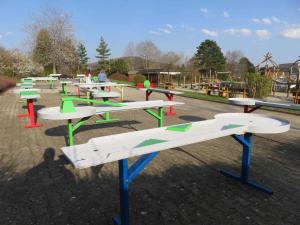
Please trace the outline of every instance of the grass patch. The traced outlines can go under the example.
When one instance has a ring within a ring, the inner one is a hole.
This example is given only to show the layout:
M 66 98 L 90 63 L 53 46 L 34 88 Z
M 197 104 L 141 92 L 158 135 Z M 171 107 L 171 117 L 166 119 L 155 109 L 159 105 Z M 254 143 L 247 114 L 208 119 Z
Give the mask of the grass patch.
M 120 84 L 126 84 L 130 85 L 135 86 L 135 83 L 133 82 L 127 81 L 121 80 L 123 81 L 119 80 L 110 79 L 110 81 Z
M 228 103 L 228 100 L 226 98 L 218 96 L 212 95 L 207 95 L 202 93 L 194 92 L 190 92 L 184 91 L 182 96 L 185 97 L 197 99 L 208 101 L 210 101 L 222 103 Z
M 216 96 L 212 95 L 208 95 L 201 93 L 188 91 L 184 91 L 182 96 L 184 97 L 197 99 L 201 100 L 214 102 L 228 104 L 228 99 L 224 97 Z M 277 108 L 265 106 L 260 109 L 265 110 L 277 112 L 286 113 L 297 115 L 300 115 L 300 111 L 291 109 L 287 109 Z M 251 108 L 250 106 L 249 108 Z

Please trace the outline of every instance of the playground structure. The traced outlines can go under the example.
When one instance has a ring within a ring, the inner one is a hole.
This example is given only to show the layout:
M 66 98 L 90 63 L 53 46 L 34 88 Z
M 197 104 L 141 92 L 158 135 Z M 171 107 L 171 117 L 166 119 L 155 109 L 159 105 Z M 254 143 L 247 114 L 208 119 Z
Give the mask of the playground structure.
M 289 68 L 288 74 L 282 73 L 280 72 L 280 68 L 278 64 L 273 60 L 273 55 L 269 52 L 264 55 L 264 56 L 263 60 L 256 66 L 256 70 L 257 72 L 261 72 L 263 71 L 264 76 L 268 77 L 272 79 L 272 87 L 270 92 L 271 92 L 274 97 L 278 85 L 282 85 L 286 86 L 286 90 L 287 96 L 288 98 L 292 86 L 293 102 L 299 105 L 300 101 L 299 80 L 300 63 L 300 59 L 298 59 L 291 64 Z

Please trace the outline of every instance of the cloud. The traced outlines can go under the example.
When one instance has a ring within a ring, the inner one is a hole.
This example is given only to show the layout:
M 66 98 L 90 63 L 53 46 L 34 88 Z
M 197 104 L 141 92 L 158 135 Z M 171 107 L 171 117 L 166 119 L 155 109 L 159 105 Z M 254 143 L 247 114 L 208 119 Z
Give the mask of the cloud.
M 0 33 L 0 41 L 2 39 L 2 35 Z
M 162 28 L 157 29 L 161 32 L 165 33 L 166 34 L 171 34 L 172 32 L 170 29 Z
M 274 23 L 277 23 L 278 24 L 283 22 L 278 18 L 279 17 L 273 16 L 269 18 L 266 18 L 268 17 L 260 19 L 256 18 L 254 18 L 253 17 L 252 22 L 261 24 L 270 25 Z
M 284 37 L 294 39 L 300 39 L 300 27 L 295 27 L 297 28 L 290 28 L 282 31 L 281 34 Z
M 278 17 L 272 16 L 271 18 L 274 23 L 281 23 L 281 21 Z
M 264 18 L 260 19 L 256 18 L 254 18 L 251 20 L 255 23 L 263 24 L 268 25 L 272 24 L 272 19 L 268 18 Z
M 227 33 L 231 35 L 245 36 L 249 36 L 253 33 L 252 32 L 250 29 L 244 28 L 238 29 L 233 28 L 225 30 L 225 33 Z
M 159 28 L 155 30 L 150 30 L 149 33 L 153 35 L 158 35 L 167 34 L 171 34 L 173 30 L 174 26 L 170 24 L 166 24 L 164 28 Z
M 224 11 L 222 15 L 223 15 L 224 18 L 229 18 L 230 16 L 228 12 L 226 11 Z
M 156 36 L 161 35 L 161 33 L 157 31 L 150 30 L 149 33 L 153 35 L 158 35 Z
M 300 12 L 300 6 L 297 10 Z
M 201 29 L 201 32 L 206 35 L 209 36 L 213 36 L 214 37 L 218 36 L 218 32 L 216 31 L 211 31 L 207 29 Z
M 258 37 L 263 40 L 268 40 L 270 38 L 271 34 L 268 30 L 262 29 L 260 30 L 256 30 L 255 32 Z
M 173 29 L 173 25 L 169 24 L 166 24 L 166 27 L 172 30 Z
M 206 14 L 210 13 L 209 12 L 207 8 L 202 8 L 200 9 L 201 13 Z
M 190 32 L 195 31 L 195 28 L 185 24 L 181 24 L 181 26 L 180 27 L 185 30 Z

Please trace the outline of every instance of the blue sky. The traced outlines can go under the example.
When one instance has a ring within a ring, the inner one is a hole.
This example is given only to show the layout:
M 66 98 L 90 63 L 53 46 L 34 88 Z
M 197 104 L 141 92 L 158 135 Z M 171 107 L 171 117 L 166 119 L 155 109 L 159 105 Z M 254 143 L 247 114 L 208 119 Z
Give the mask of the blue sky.
M 138 42 L 151 39 L 162 51 L 172 50 L 189 56 L 193 55 L 198 45 L 206 39 L 216 40 L 224 52 L 231 50 L 239 50 L 253 62 L 258 63 L 267 51 L 271 51 L 278 64 L 293 61 L 300 55 L 300 0 L 266 0 L 262 1 L 256 0 L 247 1 L 235 0 L 205 0 L 201 1 L 159 0 L 146 1 L 140 0 L 92 0 L 88 1 L 70 0 L 57 0 L 49 1 L 29 0 L 25 1 L 19 0 L 0 0 L 0 45 L 10 49 L 15 48 L 24 49 L 27 35 L 24 31 L 24 27 L 32 22 L 32 17 L 38 14 L 45 5 L 61 9 L 70 13 L 75 29 L 75 37 L 86 45 L 91 61 L 95 61 L 95 50 L 99 43 L 100 36 L 103 35 L 109 46 L 113 57 L 122 56 L 125 48 L 129 42 Z

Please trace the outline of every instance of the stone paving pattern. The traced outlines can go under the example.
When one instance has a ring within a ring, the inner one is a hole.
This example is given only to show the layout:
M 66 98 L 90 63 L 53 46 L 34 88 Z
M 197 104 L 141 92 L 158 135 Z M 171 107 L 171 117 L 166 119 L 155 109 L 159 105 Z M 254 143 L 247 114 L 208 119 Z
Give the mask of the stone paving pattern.
M 255 135 L 251 176 L 253 180 L 272 188 L 275 192 L 273 196 L 262 193 L 220 175 L 219 169 L 228 169 L 239 173 L 242 147 L 230 137 L 217 139 L 161 152 L 154 160 L 136 179 L 130 186 L 131 218 L 132 225 L 211 225 L 228 224 L 295 225 L 300 224 L 300 116 L 259 110 L 258 113 L 282 117 L 291 121 L 291 130 L 285 134 Z M 63 156 L 60 148 L 66 145 L 65 135 L 67 130 L 65 121 L 57 121 L 39 120 L 46 126 L 32 129 L 23 129 L 28 119 L 18 119 L 16 115 L 25 111 L 17 95 L 10 92 L 0 95 L 0 225 L 25 225 L 72 224 L 76 225 L 89 224 L 112 224 L 112 218 L 119 212 L 119 200 L 117 170 L 117 162 L 82 170 L 75 170 Z M 85 143 L 91 138 L 95 137 L 157 127 L 157 121 L 141 110 L 113 113 L 112 117 L 118 117 L 122 121 L 109 124 L 94 124 L 96 117 L 89 120 L 87 125 L 81 127 L 75 136 L 75 143 Z M 225 112 L 243 112 L 241 107 L 186 98 L 178 96 L 175 100 L 185 102 L 184 106 L 176 107 L 177 116 L 165 117 L 165 125 L 174 124 L 213 118 L 215 114 Z M 42 96 L 36 103 L 37 108 L 55 106 L 59 105 L 59 94 L 43 91 Z M 146 94 L 133 88 L 125 88 L 125 99 L 131 101 L 144 100 Z M 165 99 L 164 95 L 153 93 L 150 99 Z

